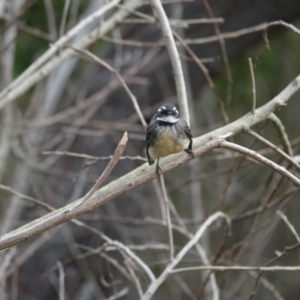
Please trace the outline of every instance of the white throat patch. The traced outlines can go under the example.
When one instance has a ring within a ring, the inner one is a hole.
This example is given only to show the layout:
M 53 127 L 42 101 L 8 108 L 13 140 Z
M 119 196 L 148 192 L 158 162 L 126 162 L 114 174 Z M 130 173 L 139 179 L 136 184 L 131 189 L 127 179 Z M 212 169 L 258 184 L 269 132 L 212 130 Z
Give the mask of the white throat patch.
M 168 115 L 168 116 L 159 117 L 155 120 L 164 122 L 169 123 L 173 123 L 171 124 L 178 122 L 176 121 L 180 120 L 172 115 Z

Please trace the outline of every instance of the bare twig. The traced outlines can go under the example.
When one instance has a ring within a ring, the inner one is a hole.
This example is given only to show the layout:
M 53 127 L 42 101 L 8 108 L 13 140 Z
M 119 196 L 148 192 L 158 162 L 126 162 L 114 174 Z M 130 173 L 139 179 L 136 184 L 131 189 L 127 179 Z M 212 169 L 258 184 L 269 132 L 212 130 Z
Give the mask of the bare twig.
M 191 27 L 189 25 L 201 24 L 218 23 L 223 23 L 225 19 L 221 18 L 216 18 L 210 19 L 210 18 L 190 19 L 183 20 L 179 19 L 173 19 L 169 18 L 169 22 L 171 26 L 183 28 L 187 28 Z M 152 16 L 151 19 L 133 18 L 129 18 L 122 21 L 122 23 L 127 23 L 132 24 L 130 23 L 139 24 L 144 24 L 155 23 L 155 20 Z
M 61 36 L 63 35 L 65 31 L 65 27 L 68 13 L 70 4 L 71 1 L 69 0 L 65 0 L 65 2 L 62 18 L 61 22 L 60 27 L 59 35 Z
M 170 261 L 172 262 L 174 258 L 174 247 L 173 240 L 172 223 L 170 214 L 169 201 L 165 185 L 165 183 L 163 175 L 160 176 L 160 181 L 163 195 L 165 204 L 165 211 L 166 215 L 165 218 L 167 223 L 168 235 L 169 247 Z
M 170 208 L 172 213 L 175 217 L 175 220 L 179 223 L 180 227 L 180 232 L 186 236 L 190 239 L 192 239 L 194 235 L 194 233 L 190 232 L 180 216 L 178 212 L 172 202 L 170 202 Z M 210 274 L 207 273 L 209 280 L 211 289 L 211 294 L 209 294 L 212 300 L 218 300 L 220 295 L 219 288 L 216 279 L 215 274 L 212 273 Z M 204 265 L 209 265 L 211 264 L 208 258 L 208 256 L 206 252 L 203 248 L 203 246 L 198 242 L 195 246 L 197 252 L 202 261 Z M 203 244 L 203 240 L 202 242 L 201 244 Z M 206 274 L 202 274 L 205 276 Z
M 271 168 L 275 171 L 279 173 L 283 176 L 287 178 L 289 180 L 296 186 L 300 187 L 300 179 L 299 179 L 283 167 L 277 164 L 266 158 L 254 151 L 238 145 L 233 143 L 228 142 L 224 140 L 220 140 L 220 147 L 232 150 L 248 156 Z
M 59 274 L 59 300 L 64 300 L 65 298 L 65 274 L 62 263 L 59 260 L 57 263 Z
M 264 31 L 269 28 L 272 24 L 268 23 L 263 23 L 258 25 L 257 25 L 238 30 L 230 32 L 225 32 L 221 33 L 220 37 L 223 39 L 233 39 L 241 37 L 241 36 L 249 34 L 260 31 Z M 103 39 L 107 40 L 114 43 L 120 43 L 126 45 L 130 45 L 138 47 L 162 47 L 166 45 L 165 41 L 151 42 L 141 42 L 130 40 L 120 40 L 112 39 L 108 37 L 104 37 Z M 210 43 L 219 41 L 219 37 L 215 35 L 207 37 L 192 39 L 185 39 L 185 43 L 188 45 L 196 45 Z M 273 25 L 283 25 L 278 22 L 277 23 Z M 175 44 L 179 45 L 179 43 Z
M 176 269 L 172 270 L 171 273 L 187 272 L 194 271 L 200 271 L 204 270 L 219 271 L 223 272 L 224 271 L 267 271 L 271 272 L 278 271 L 300 271 L 300 266 L 199 266 L 197 267 L 191 267 Z
M 261 284 L 268 290 L 271 292 L 274 297 L 274 299 L 279 300 L 284 300 L 284 299 L 275 286 L 269 281 L 265 278 L 262 277 L 260 280 Z M 256 278 L 256 272 L 254 271 L 250 271 L 249 274 L 251 277 Z
M 112 158 L 103 172 L 94 185 L 90 190 L 81 200 L 77 205 L 81 205 L 92 197 L 92 196 L 99 188 L 114 168 L 122 154 L 126 146 L 128 139 L 128 137 L 127 132 L 125 132 L 118 145 L 112 157 Z
M 243 131 L 256 139 L 264 144 L 269 147 L 283 157 L 290 163 L 299 170 L 300 170 L 300 166 L 294 159 L 279 148 L 275 145 L 255 132 L 248 128 L 244 128 Z
M 232 90 L 233 80 L 228 57 L 224 39 L 221 33 L 218 23 L 214 22 L 213 25 L 216 37 L 217 37 L 220 45 L 223 61 L 226 73 L 227 85 L 226 108 L 229 104 L 232 96 Z M 214 15 L 212 10 L 207 0 L 202 0 L 202 2 L 210 18 L 214 18 Z
M 271 113 L 268 117 L 268 119 L 272 121 L 276 127 L 277 131 L 278 131 L 279 137 L 281 140 L 286 153 L 291 157 L 293 157 L 293 151 L 288 137 L 284 127 L 280 119 L 273 113 Z
M 269 26 L 279 25 L 283 25 L 283 26 L 288 28 L 295 32 L 296 33 L 300 35 L 300 30 L 293 25 L 288 23 L 281 20 L 277 21 L 271 22 L 270 21 Z
M 252 114 L 255 114 L 256 102 L 256 90 L 255 79 L 253 67 L 252 60 L 251 58 L 248 58 L 248 62 L 249 66 L 251 79 L 252 91 Z
M 93 161 L 111 160 L 113 156 L 111 155 L 107 156 L 103 156 L 99 157 L 100 156 L 95 156 L 79 153 L 72 152 L 66 151 L 43 151 L 42 154 L 45 155 L 54 155 L 65 156 L 76 157 L 80 158 L 89 159 Z M 119 160 L 132 160 L 147 161 L 147 159 L 143 157 L 139 156 L 120 156 Z
M 48 28 L 50 33 L 51 38 L 54 39 L 57 37 L 57 33 L 55 15 L 53 6 L 52 1 L 48 0 L 43 0 L 44 2 L 46 15 L 47 17 Z
M 141 299 L 142 300 L 147 300 L 151 299 L 153 295 L 160 286 L 166 279 L 179 262 L 181 262 L 181 261 L 188 251 L 196 244 L 203 234 L 212 223 L 218 219 L 221 218 L 225 219 L 227 226 L 230 227 L 230 220 L 228 216 L 221 212 L 216 212 L 216 213 L 210 216 L 197 231 L 193 237 L 181 250 L 176 256 L 172 262 L 168 264 L 164 271 L 161 274 L 154 282 L 152 282 L 148 289 Z
M 136 255 L 126 246 L 118 241 L 109 241 L 104 244 L 104 248 L 111 247 L 112 245 L 112 249 L 117 249 L 123 252 L 135 262 L 140 268 L 144 270 L 151 282 L 151 283 L 155 281 L 156 280 L 154 275 L 150 268 Z
M 174 39 L 170 24 L 160 0 L 151 0 L 151 3 L 156 15 L 162 30 L 170 57 L 173 69 L 174 76 L 176 84 L 177 93 L 179 106 L 181 114 L 187 122 L 189 126 L 190 123 L 190 119 L 188 105 L 186 90 L 182 67 L 179 54 Z
M 295 237 L 298 243 L 300 243 L 300 238 L 296 230 L 292 224 L 291 224 L 286 215 L 285 215 L 279 210 L 276 212 L 287 225 L 290 229 Z
M 46 203 L 43 202 L 36 199 L 32 197 L 30 197 L 19 192 L 15 190 L 8 186 L 3 186 L 5 185 L 0 184 L 0 190 L 6 191 L 11 193 L 12 194 L 16 196 L 24 199 L 35 204 L 37 204 L 42 207 L 50 211 L 54 210 L 54 208 Z
M 225 124 L 229 124 L 229 119 L 224 103 L 219 94 L 210 75 L 208 70 L 203 63 L 192 50 L 187 44 L 185 40 L 177 33 L 173 30 L 173 34 L 175 37 L 184 48 L 193 60 L 199 67 L 205 77 L 208 84 L 210 88 L 212 88 L 216 96 Z
M 297 244 L 290 246 L 285 247 L 283 251 L 278 254 L 277 255 L 276 257 L 268 261 L 262 268 L 266 268 L 277 261 L 278 261 L 290 251 L 298 249 L 300 245 L 300 243 L 297 243 Z M 250 295 L 249 300 L 251 300 L 254 298 L 257 287 L 261 277 L 262 277 L 263 273 L 264 272 L 269 270 L 267 269 L 261 269 L 255 281 L 252 291 Z M 273 266 L 274 270 L 272 271 L 297 271 L 297 267 L 299 268 L 299 266 L 288 267 Z M 268 267 L 271 268 L 273 268 L 272 267 Z
M 133 281 L 134 281 L 139 297 L 142 297 L 143 293 L 142 289 L 141 284 L 138 277 L 136 275 L 133 268 L 132 268 L 130 263 L 126 260 L 125 259 L 125 264 L 127 268 L 128 269 Z
M 68 48 L 70 48 L 79 53 L 90 58 L 94 61 L 103 66 L 116 75 L 121 84 L 124 88 L 126 92 L 131 100 L 134 107 L 139 117 L 141 122 L 145 129 L 147 126 L 147 124 L 144 118 L 137 101 L 136 98 L 130 90 L 128 86 L 118 71 L 113 68 L 108 64 L 97 56 L 86 50 L 82 50 L 74 47 L 68 46 Z

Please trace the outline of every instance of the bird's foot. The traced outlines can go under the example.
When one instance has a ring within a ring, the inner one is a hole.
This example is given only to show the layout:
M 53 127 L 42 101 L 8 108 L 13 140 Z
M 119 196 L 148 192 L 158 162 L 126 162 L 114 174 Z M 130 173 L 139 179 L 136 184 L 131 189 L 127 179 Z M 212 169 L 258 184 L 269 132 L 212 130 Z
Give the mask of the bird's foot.
M 188 149 L 185 149 L 185 153 L 186 151 L 189 155 L 190 156 L 193 158 L 195 158 L 195 155 L 192 150 Z
M 159 177 L 161 171 L 162 174 L 162 170 L 159 166 L 159 157 L 156 164 L 156 172 Z
M 156 166 L 156 171 L 157 175 L 161 175 L 159 174 L 162 173 L 162 169 L 160 168 L 158 164 Z

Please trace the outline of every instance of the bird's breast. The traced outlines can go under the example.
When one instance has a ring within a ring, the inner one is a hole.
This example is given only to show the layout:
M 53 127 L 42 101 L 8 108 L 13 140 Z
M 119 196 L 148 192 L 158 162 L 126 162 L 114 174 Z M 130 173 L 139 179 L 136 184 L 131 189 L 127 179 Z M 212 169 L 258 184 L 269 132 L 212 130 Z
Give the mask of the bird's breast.
M 171 154 L 177 153 L 182 151 L 187 148 L 189 142 L 188 138 L 184 138 L 180 137 L 176 134 L 175 128 L 171 126 L 167 126 L 169 127 L 162 128 L 158 131 L 157 136 L 153 145 L 149 148 L 149 152 L 150 156 L 154 159 L 167 156 Z

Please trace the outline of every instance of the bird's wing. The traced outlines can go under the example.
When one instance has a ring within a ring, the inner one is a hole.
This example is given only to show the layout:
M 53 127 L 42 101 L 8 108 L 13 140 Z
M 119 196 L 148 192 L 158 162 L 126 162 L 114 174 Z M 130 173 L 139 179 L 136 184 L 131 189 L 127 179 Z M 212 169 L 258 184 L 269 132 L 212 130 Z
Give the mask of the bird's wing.
M 180 118 L 178 122 L 178 124 L 184 131 L 184 132 L 188 138 L 190 142 L 187 149 L 192 150 L 193 139 L 192 139 L 193 137 L 191 133 L 190 128 L 187 123 L 183 118 Z
M 154 162 L 154 160 L 150 157 L 149 152 L 149 148 L 151 144 L 152 140 L 154 136 L 154 132 L 153 132 L 155 124 L 155 120 L 154 122 L 153 119 L 152 119 L 147 128 L 146 133 L 146 145 L 147 145 L 146 149 L 148 161 L 151 166 Z
M 180 127 L 182 128 L 189 139 L 191 139 L 193 137 L 191 133 L 190 128 L 187 123 L 184 119 L 180 118 L 178 122 Z

